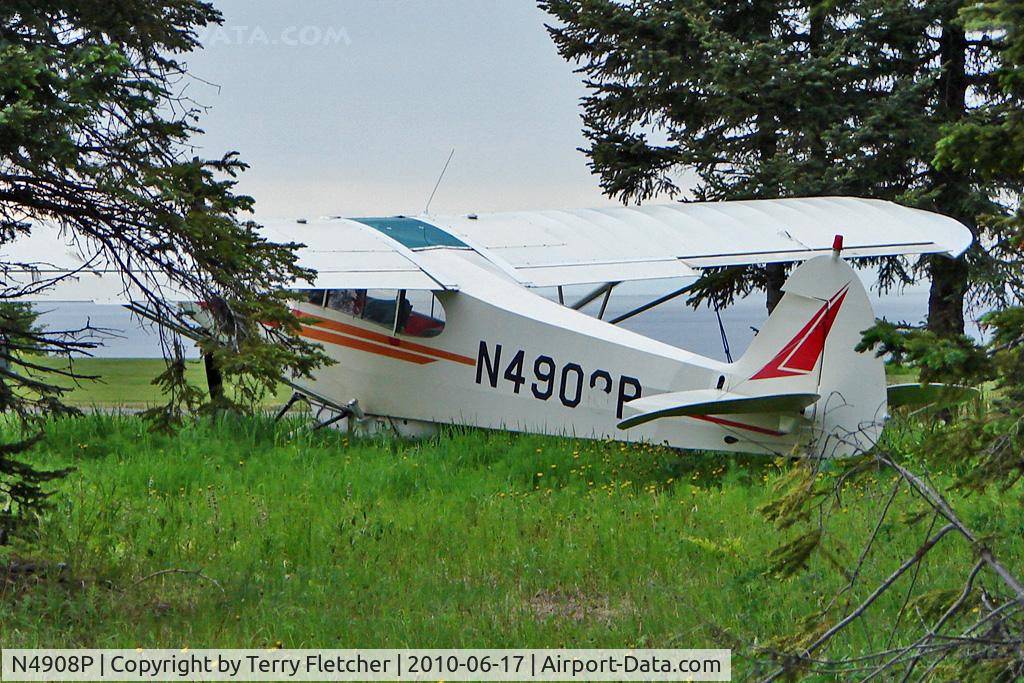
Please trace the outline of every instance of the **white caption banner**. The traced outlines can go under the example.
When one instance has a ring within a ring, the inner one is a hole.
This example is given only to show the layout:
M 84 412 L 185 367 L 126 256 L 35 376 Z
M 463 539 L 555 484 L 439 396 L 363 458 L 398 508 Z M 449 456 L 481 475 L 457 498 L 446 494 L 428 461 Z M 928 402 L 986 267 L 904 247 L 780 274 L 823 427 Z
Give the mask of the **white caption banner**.
M 8 649 L 2 650 L 1 681 L 177 681 L 260 681 L 273 680 L 318 681 L 399 681 L 403 680 L 492 681 L 631 681 L 726 681 L 731 679 L 731 651 L 723 650 L 648 649 L 644 650 L 608 649 L 518 649 L 444 650 L 437 649 L 295 650 L 184 650 L 82 649 L 76 650 Z

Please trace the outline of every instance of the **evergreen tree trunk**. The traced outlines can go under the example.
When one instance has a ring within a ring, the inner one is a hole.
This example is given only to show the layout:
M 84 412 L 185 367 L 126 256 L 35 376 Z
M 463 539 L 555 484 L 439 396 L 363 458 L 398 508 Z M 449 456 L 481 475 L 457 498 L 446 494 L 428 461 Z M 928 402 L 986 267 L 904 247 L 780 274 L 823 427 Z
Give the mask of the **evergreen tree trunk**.
M 964 306 L 968 285 L 968 267 L 964 257 L 954 260 L 944 256 L 931 256 L 928 263 L 931 282 L 929 298 L 928 329 L 944 337 L 964 334 Z M 958 17 L 958 7 L 952 3 L 943 20 L 940 42 L 941 75 L 937 82 L 939 110 L 947 122 L 954 122 L 963 118 L 967 104 L 967 37 Z M 939 190 L 936 200 L 938 210 L 956 218 L 968 225 L 973 225 L 974 216 L 966 215 L 965 198 L 970 192 L 962 175 L 948 168 L 935 174 Z
M 931 278 L 931 286 L 929 296 L 928 321 L 928 329 L 943 337 L 950 337 L 963 334 L 965 329 L 964 310 L 965 297 L 968 290 L 968 267 L 964 258 L 954 259 L 943 256 L 930 256 L 929 271 Z
M 225 397 L 223 375 L 216 358 L 212 353 L 205 353 L 203 356 L 206 376 L 210 398 L 212 402 L 219 403 L 223 402 Z
M 766 278 L 766 305 L 769 316 L 771 314 L 780 301 L 783 295 L 782 288 L 786 280 L 786 263 L 772 263 L 765 266 Z

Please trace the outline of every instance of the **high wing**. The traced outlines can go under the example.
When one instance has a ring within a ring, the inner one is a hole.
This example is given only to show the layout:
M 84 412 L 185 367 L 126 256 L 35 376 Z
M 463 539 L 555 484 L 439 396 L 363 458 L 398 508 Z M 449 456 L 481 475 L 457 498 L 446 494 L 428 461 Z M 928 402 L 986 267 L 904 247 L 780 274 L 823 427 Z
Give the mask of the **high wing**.
M 434 249 L 460 250 L 470 258 L 485 261 L 525 287 L 538 287 L 690 277 L 709 267 L 806 260 L 831 250 L 835 234 L 845 235 L 844 258 L 932 253 L 961 254 L 972 243 L 971 231 L 951 218 L 878 200 L 833 197 L 705 203 L 684 203 L 565 211 L 551 210 L 440 217 L 333 218 L 265 221 L 260 233 L 273 243 L 299 242 L 298 265 L 318 271 L 314 281 L 292 283 L 294 289 L 360 289 L 457 290 L 459 285 L 429 258 Z M 122 302 L 138 298 L 122 280 L 121 259 L 52 226 L 37 223 L 30 233 L 0 246 L 0 257 L 8 287 L 28 287 L 23 300 Z M 160 274 L 132 271 L 161 285 L 165 297 L 185 299 Z M 32 284 L 55 281 L 57 286 L 33 289 Z
M 269 221 L 261 229 L 261 234 L 269 240 L 278 243 L 293 242 L 303 244 L 297 253 L 299 265 L 317 271 L 316 279 L 310 283 L 296 283 L 296 288 L 337 289 L 368 289 L 375 288 L 425 290 L 456 290 L 457 285 L 435 269 L 426 269 L 417 250 L 440 241 L 456 249 L 465 247 L 434 227 L 419 220 L 401 217 L 382 219 L 349 219 L 336 217 L 306 221 Z
M 0 244 L 0 264 L 2 268 L 2 287 L 6 298 L 15 298 L 23 301 L 125 303 L 145 299 L 143 291 L 123 275 L 125 268 L 130 269 L 134 278 L 152 290 L 158 288 L 165 299 L 186 301 L 188 297 L 178 291 L 163 273 L 150 271 L 124 256 L 104 251 L 93 241 L 77 237 L 74 232 L 52 224 L 34 223 L 29 234 L 19 234 L 13 240 Z
M 843 254 L 846 258 L 937 253 L 959 256 L 973 240 L 969 229 L 952 218 L 883 201 L 845 197 L 809 198 L 656 205 L 580 210 L 553 210 L 441 216 L 329 219 L 306 223 L 274 223 L 266 231 L 278 241 L 294 241 L 309 245 L 300 252 L 300 262 L 319 271 L 327 284 L 316 283 L 318 287 L 454 289 L 458 287 L 433 266 L 423 253 L 433 249 L 455 249 L 475 253 L 525 287 L 538 287 L 690 277 L 709 267 L 806 260 L 831 251 L 836 234 L 845 235 Z
M 910 254 L 941 253 L 957 256 L 969 247 L 973 236 L 964 225 L 948 217 L 879 200 L 839 197 L 807 198 L 654 205 L 583 210 L 498 213 L 427 219 L 476 249 L 514 275 L 521 284 L 535 287 L 687 276 L 707 267 L 806 260 L 831 251 L 835 234 L 845 235 L 844 258 Z
M 273 243 L 297 242 L 302 245 L 297 251 L 298 265 L 317 271 L 312 282 L 300 281 L 293 283 L 294 289 L 359 289 L 456 290 L 457 286 L 440 274 L 429 272 L 421 266 L 419 256 L 383 229 L 369 225 L 371 218 L 363 221 L 334 218 L 296 221 L 271 220 L 259 228 L 261 235 Z M 23 289 L 22 301 L 125 303 L 144 299 L 141 289 L 122 278 L 123 264 L 131 262 L 52 224 L 35 223 L 29 233 L 0 246 L 0 261 L 4 266 L 4 284 L 10 290 Z M 178 291 L 164 275 L 134 265 L 131 272 L 152 290 L 158 287 L 162 298 L 186 302 L 191 297 Z M 385 219 L 388 224 L 420 223 L 411 219 Z M 424 230 L 438 231 L 432 226 L 422 224 Z

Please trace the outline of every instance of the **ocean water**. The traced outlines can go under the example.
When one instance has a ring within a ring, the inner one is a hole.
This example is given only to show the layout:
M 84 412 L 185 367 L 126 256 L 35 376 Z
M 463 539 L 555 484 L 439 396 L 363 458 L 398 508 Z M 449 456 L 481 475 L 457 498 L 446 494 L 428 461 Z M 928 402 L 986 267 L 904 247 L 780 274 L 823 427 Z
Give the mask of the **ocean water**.
M 96 330 L 93 337 L 103 345 L 94 351 L 96 357 L 148 358 L 161 356 L 159 335 L 152 323 L 140 321 L 120 306 L 83 304 L 39 305 L 41 323 L 50 329 L 61 330 L 78 329 L 87 323 Z M 717 318 L 714 311 L 704 308 L 693 310 L 685 305 L 685 297 L 680 297 L 622 323 L 623 327 L 657 340 L 724 361 L 725 355 Z M 753 295 L 722 311 L 722 318 L 733 358 L 738 358 L 750 343 L 755 329 L 763 325 L 766 315 L 762 295 Z M 895 321 L 919 322 L 924 319 L 927 309 L 927 292 L 923 290 L 909 290 L 899 295 L 872 296 L 876 315 Z M 626 293 L 612 295 L 605 318 L 608 319 L 635 308 L 656 297 L 659 293 Z M 585 309 L 587 313 L 595 314 L 600 304 L 596 301 Z M 186 347 L 193 356 L 196 350 L 187 342 Z M 566 300 L 575 298 L 567 293 Z M 976 326 L 971 333 L 978 334 Z

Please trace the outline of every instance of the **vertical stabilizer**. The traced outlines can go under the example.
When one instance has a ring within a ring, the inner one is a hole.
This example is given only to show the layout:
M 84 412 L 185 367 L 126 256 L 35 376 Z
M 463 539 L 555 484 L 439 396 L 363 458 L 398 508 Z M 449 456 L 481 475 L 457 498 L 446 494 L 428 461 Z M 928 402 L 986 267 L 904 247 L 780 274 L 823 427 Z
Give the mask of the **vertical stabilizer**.
M 873 446 L 881 432 L 887 411 L 884 366 L 882 360 L 869 353 L 859 353 L 854 350 L 864 330 L 874 325 L 874 315 L 864 287 L 851 267 L 836 255 L 818 257 L 798 266 L 784 286 L 784 296 L 742 358 L 737 362 L 733 377 L 738 378 L 729 389 L 744 393 L 800 393 L 821 395 L 820 400 L 803 410 L 810 422 L 810 438 L 816 451 L 827 457 L 849 455 Z

